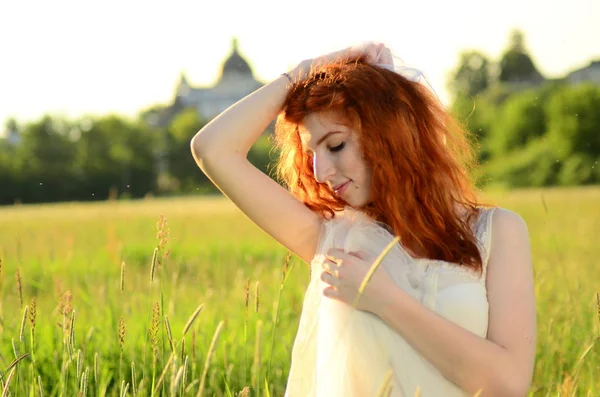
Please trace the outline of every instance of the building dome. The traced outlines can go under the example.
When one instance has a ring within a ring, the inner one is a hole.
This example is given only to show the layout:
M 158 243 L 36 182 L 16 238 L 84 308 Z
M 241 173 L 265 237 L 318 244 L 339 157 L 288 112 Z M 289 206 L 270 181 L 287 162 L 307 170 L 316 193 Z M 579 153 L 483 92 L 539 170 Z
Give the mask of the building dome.
M 228 59 L 224 63 L 222 69 L 222 76 L 234 73 L 237 74 L 243 74 L 252 76 L 252 72 L 251 68 L 245 59 L 239 54 L 238 50 L 237 39 L 234 38 L 232 44 L 232 52 Z

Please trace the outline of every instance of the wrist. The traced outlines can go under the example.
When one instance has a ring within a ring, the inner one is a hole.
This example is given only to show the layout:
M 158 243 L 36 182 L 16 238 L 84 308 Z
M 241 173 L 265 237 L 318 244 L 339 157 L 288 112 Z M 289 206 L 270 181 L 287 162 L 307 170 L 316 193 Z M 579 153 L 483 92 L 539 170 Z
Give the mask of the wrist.
M 308 58 L 308 60 L 303 61 L 287 73 L 290 77 L 294 83 L 296 83 L 307 77 L 309 73 L 311 68 L 312 60 Z
M 391 313 L 397 313 L 405 301 L 407 295 L 406 292 L 396 285 L 392 283 L 387 288 L 383 288 L 380 292 L 380 297 L 373 311 L 373 313 L 385 321 L 389 319 Z

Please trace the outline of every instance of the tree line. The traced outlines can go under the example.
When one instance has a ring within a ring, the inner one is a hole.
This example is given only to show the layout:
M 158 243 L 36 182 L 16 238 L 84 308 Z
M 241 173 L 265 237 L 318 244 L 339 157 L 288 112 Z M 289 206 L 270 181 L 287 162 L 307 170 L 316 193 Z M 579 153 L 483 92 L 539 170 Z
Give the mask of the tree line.
M 478 151 L 480 166 L 475 176 L 480 186 L 499 185 L 509 187 L 600 184 L 600 85 L 591 83 L 573 85 L 561 79 L 546 80 L 537 69 L 525 47 L 522 33 L 512 32 L 510 44 L 498 62 L 493 62 L 481 52 L 472 50 L 463 53 L 449 81 L 449 87 L 453 95 L 451 110 L 470 132 Z M 145 110 L 135 119 L 114 115 L 81 118 L 74 120 L 48 115 L 38 120 L 21 124 L 9 119 L 5 129 L 18 132 L 18 140 L 0 140 L 0 204 L 137 198 L 149 195 L 163 195 L 216 192 L 215 188 L 194 163 L 189 148 L 190 137 L 207 123 L 192 107 L 180 112 L 165 125 L 159 127 L 148 124 L 152 109 Z M 267 131 L 249 154 L 250 161 L 266 173 L 270 173 L 275 156 L 268 139 L 271 131 Z
M 472 134 L 478 148 L 480 167 L 477 178 L 480 185 L 499 185 L 507 187 L 530 187 L 596 184 L 600 182 L 600 84 L 589 82 L 573 83 L 563 79 L 545 79 L 537 69 L 525 48 L 523 36 L 518 30 L 511 34 L 510 44 L 498 62 L 494 63 L 479 51 L 465 51 L 448 84 L 455 98 L 451 109 Z

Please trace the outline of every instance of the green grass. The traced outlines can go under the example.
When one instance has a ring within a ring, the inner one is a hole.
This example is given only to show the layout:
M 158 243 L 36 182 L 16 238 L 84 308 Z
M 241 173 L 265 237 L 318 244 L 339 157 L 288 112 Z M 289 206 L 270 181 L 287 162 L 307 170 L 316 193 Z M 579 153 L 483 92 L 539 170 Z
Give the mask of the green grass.
M 74 396 L 85 391 L 88 396 L 113 395 L 152 395 L 153 382 L 156 395 L 197 395 L 202 383 L 205 396 L 235 396 L 247 385 L 253 395 L 282 396 L 285 387 L 291 351 L 310 269 L 294 256 L 288 264 L 285 250 L 249 221 L 230 203 L 220 198 L 183 198 L 139 201 L 9 207 L 0 208 L 0 338 L 0 371 L 13 396 L 40 395 L 40 380 L 45 396 Z M 600 274 L 596 267 L 600 252 L 600 245 L 596 242 L 600 229 L 600 188 L 490 192 L 489 197 L 502 206 L 519 212 L 529 224 L 534 258 L 538 312 L 538 351 L 532 396 L 576 395 L 600 396 L 600 365 L 598 336 L 600 332 L 596 294 L 600 289 Z M 162 247 L 156 230 L 162 214 L 166 221 L 161 238 L 167 243 Z M 200 312 L 184 337 L 183 330 L 191 315 L 200 307 Z M 157 247 L 155 274 L 151 282 L 152 255 Z M 36 318 L 33 330 L 31 315 L 34 297 Z M 28 354 L 11 368 L 11 363 L 24 354 Z M 25 306 L 29 317 L 23 322 Z M 167 321 L 173 338 L 170 342 Z

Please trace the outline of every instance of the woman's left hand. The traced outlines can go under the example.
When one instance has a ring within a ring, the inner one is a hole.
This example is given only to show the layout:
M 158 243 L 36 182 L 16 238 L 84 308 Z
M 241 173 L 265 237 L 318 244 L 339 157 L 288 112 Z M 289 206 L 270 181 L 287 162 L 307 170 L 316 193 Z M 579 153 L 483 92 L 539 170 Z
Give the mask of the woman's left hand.
M 363 252 L 347 252 L 334 248 L 327 251 L 323 266 L 323 272 L 320 279 L 329 285 L 323 292 L 324 296 L 352 305 L 358 295 L 360 286 L 367 275 L 376 257 Z M 356 309 L 376 314 L 387 301 L 387 296 L 396 285 L 386 270 L 380 265 L 371 277 L 357 302 Z

